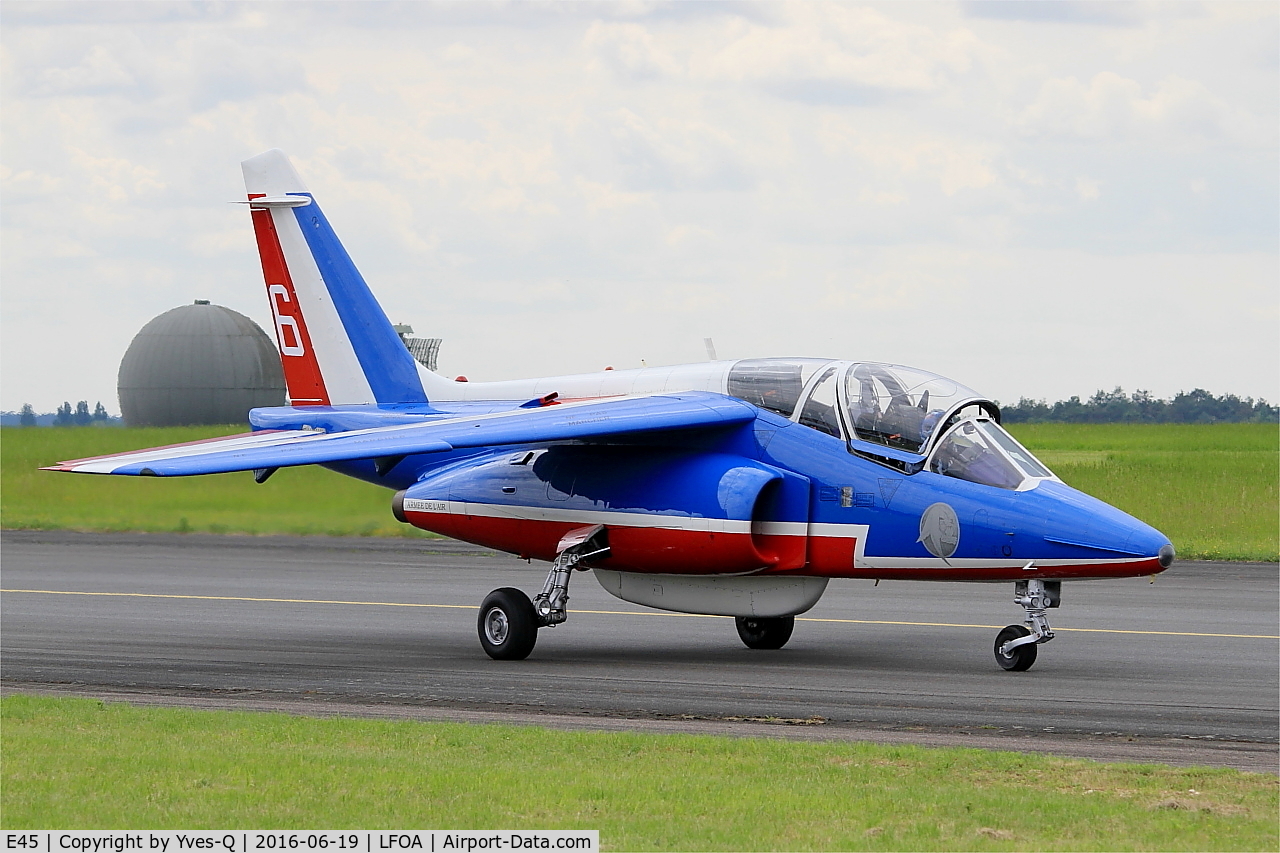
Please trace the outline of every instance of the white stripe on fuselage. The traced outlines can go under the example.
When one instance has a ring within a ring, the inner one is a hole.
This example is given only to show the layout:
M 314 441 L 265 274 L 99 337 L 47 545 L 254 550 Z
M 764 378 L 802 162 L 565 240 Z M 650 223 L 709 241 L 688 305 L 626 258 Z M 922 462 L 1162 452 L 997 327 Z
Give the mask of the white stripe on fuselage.
M 737 361 L 716 362 L 618 370 L 608 370 L 591 373 L 486 382 L 458 382 L 446 379 L 419 365 L 419 372 L 429 399 L 433 401 L 474 401 L 520 399 L 534 399 L 554 392 L 565 398 L 584 398 L 628 396 L 687 391 L 707 391 L 726 394 L 729 371 Z
M 462 515 L 555 523 L 566 523 L 587 525 L 604 523 L 615 526 L 722 533 L 751 534 L 751 521 L 629 512 L 594 511 L 559 509 L 537 506 L 488 504 L 457 501 L 426 500 L 406 498 L 403 505 L 404 511 L 454 515 Z

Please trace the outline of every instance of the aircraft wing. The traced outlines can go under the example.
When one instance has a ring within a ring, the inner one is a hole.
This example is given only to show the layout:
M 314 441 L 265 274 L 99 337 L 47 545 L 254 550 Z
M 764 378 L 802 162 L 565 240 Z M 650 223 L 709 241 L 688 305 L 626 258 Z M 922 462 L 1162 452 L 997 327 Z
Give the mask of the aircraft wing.
M 723 427 L 753 421 L 758 411 L 748 403 L 705 391 L 610 398 L 512 410 L 468 417 L 443 416 L 423 422 L 332 433 L 304 430 L 260 431 L 187 444 L 153 448 L 123 454 L 68 461 L 44 469 L 82 473 L 154 476 L 186 476 L 433 453 L 459 449 L 571 440 L 593 441 L 652 432 Z

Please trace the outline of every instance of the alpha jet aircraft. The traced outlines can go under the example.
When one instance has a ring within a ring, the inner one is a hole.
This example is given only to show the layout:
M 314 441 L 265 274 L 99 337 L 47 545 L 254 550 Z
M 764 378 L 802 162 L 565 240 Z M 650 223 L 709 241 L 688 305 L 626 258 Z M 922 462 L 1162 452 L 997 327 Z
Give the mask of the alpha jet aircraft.
M 393 489 L 392 512 L 405 524 L 552 564 L 545 583 L 533 599 L 514 587 L 494 590 L 481 603 L 477 634 L 486 653 L 496 659 L 523 659 L 533 651 L 539 630 L 567 620 L 570 577 L 589 568 L 606 591 L 629 602 L 665 610 L 735 617 L 740 640 L 753 649 L 779 649 L 792 635 L 795 617 L 816 605 L 831 578 L 1011 582 L 1026 622 L 1005 627 L 994 639 L 995 659 L 1006 671 L 1030 668 L 1040 645 L 1053 638 L 1046 611 L 1059 605 L 1063 580 L 1151 576 L 1171 566 L 1175 549 L 1158 530 L 1066 485 L 1001 427 L 998 406 L 968 387 L 933 373 L 899 365 L 814 358 L 762 358 L 486 383 L 449 380 L 414 361 L 284 152 L 273 149 L 242 163 L 250 209 L 291 405 L 250 411 L 251 433 L 198 443 L 60 463 L 52 471 L 162 477 L 248 471 L 261 483 L 282 467 L 315 464 Z

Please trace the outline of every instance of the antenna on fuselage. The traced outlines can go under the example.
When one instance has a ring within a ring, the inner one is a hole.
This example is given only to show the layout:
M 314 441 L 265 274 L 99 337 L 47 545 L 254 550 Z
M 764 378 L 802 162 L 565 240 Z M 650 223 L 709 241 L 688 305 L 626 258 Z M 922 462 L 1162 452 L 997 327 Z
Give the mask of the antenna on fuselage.
M 714 344 L 712 338 L 708 337 L 703 339 L 709 361 L 713 362 L 718 360 Z

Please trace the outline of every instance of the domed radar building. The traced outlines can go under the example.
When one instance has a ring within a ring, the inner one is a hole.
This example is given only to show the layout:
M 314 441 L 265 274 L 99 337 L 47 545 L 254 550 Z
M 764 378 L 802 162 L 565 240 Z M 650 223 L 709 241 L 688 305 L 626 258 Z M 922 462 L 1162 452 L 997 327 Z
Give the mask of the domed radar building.
M 163 426 L 201 424 L 245 424 L 250 408 L 285 404 L 285 386 L 279 353 L 264 331 L 245 315 L 198 299 L 195 304 L 177 307 L 151 320 L 137 333 L 121 361 L 118 377 L 118 392 L 123 420 L 129 426 Z

